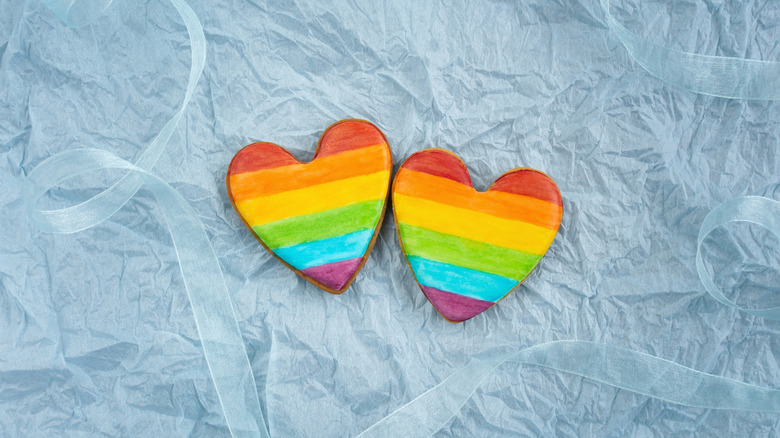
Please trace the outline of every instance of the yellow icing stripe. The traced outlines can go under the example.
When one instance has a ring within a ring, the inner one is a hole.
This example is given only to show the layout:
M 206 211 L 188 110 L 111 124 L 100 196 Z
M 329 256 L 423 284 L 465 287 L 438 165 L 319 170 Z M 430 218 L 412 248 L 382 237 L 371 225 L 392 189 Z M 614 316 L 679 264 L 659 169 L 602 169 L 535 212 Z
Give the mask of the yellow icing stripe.
M 295 190 L 255 198 L 236 203 L 237 208 L 241 215 L 251 227 L 292 217 L 315 213 L 356 203 L 384 198 L 388 189 L 390 171 L 381 171 L 372 174 L 348 178 Z
M 555 237 L 557 231 L 520 221 L 505 219 L 480 212 L 456 207 L 424 199 L 402 195 L 395 193 L 393 197 L 393 203 L 396 216 L 399 223 L 430 229 L 440 233 L 449 234 L 489 244 L 512 249 L 531 254 L 543 255 Z

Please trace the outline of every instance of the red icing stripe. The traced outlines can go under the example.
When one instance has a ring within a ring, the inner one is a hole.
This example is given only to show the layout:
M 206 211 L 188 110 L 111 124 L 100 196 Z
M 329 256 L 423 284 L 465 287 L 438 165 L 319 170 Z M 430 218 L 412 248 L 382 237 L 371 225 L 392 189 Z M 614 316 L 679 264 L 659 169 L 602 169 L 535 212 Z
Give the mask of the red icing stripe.
M 562 199 L 559 191 L 556 185 L 550 177 L 543 173 L 532 169 L 518 169 L 507 173 L 501 176 L 489 189 L 531 197 L 550 202 L 557 205 L 562 206 Z
M 317 153 L 316 157 L 333 155 L 347 151 L 380 144 L 386 143 L 386 139 L 379 129 L 366 121 L 350 120 L 343 122 L 337 123 L 326 130 L 320 140 L 320 147 Z
M 274 168 L 287 165 L 300 164 L 298 160 L 286 150 L 279 146 L 271 143 L 265 143 L 261 142 L 252 144 L 241 149 L 235 156 L 231 162 L 228 171 L 229 175 L 266 169 Z
M 402 168 L 408 169 L 452 180 L 471 187 L 472 185 L 469 173 L 464 163 L 455 155 L 443 149 L 432 149 L 419 152 L 412 155 L 403 163 Z

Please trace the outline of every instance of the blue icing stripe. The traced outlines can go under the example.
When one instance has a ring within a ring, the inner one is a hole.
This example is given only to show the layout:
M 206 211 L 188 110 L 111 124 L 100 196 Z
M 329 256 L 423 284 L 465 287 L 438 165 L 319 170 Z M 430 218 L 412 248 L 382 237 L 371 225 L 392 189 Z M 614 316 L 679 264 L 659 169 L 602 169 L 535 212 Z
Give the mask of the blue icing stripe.
M 374 229 L 369 229 L 320 240 L 284 247 L 277 248 L 273 250 L 275 254 L 297 269 L 301 270 L 333 262 L 362 257 L 366 250 L 373 234 Z
M 409 256 L 408 260 L 418 281 L 423 285 L 472 298 L 493 302 L 497 301 L 519 284 L 518 280 L 431 260 L 415 256 Z

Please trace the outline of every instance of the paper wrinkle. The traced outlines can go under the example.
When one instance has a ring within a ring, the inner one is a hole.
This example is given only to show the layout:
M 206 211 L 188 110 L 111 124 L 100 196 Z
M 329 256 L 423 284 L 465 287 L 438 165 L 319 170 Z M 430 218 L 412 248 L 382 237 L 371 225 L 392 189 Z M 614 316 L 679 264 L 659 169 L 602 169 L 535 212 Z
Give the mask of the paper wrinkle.
M 189 200 L 209 234 L 232 295 L 272 436 L 354 436 L 473 360 L 552 340 L 577 339 L 615 344 L 747 383 L 773 387 L 780 377 L 777 355 L 780 323 L 728 310 L 707 295 L 696 277 L 696 234 L 705 215 L 720 202 L 746 194 L 780 199 L 777 104 L 706 97 L 673 88 L 647 74 L 631 60 L 607 28 L 597 0 L 511 4 L 339 2 L 335 5 L 191 2 L 204 26 L 208 47 L 206 68 L 190 105 L 154 171 Z M 0 55 L 0 249 L 0 435 L 181 436 L 227 436 L 168 234 L 151 193 L 143 189 L 104 225 L 72 235 L 48 235 L 29 226 L 20 197 L 22 177 L 47 156 L 77 147 L 98 147 L 133 162 L 180 104 L 189 66 L 187 32 L 166 2 L 115 2 L 93 26 L 70 30 L 39 1 L 1 1 Z M 319 135 L 330 124 L 347 116 L 369 119 L 386 133 L 396 164 L 424 147 L 445 147 L 461 155 L 480 191 L 511 167 L 534 167 L 555 179 L 565 200 L 562 228 L 541 264 L 515 293 L 473 320 L 455 326 L 443 320 L 422 295 L 401 255 L 391 214 L 387 216 L 371 256 L 351 288 L 340 297 L 327 294 L 299 278 L 262 249 L 232 209 L 223 184 L 228 162 L 242 146 L 261 139 L 288 147 L 298 158 L 310 159 Z M 550 370 L 507 364 L 488 377 L 452 422 L 434 436 L 534 436 L 767 435 L 780 426 L 777 415 L 681 407 Z M 627 28 L 681 50 L 778 61 L 778 5 L 760 2 L 714 10 L 697 1 L 670 10 L 655 3 L 612 2 L 612 12 Z M 778 240 L 759 228 L 738 225 L 714 232 L 704 242 L 707 268 L 728 296 L 742 306 L 770 307 L 778 282 Z M 83 201 L 122 175 L 95 172 L 52 191 L 44 207 L 55 208 Z

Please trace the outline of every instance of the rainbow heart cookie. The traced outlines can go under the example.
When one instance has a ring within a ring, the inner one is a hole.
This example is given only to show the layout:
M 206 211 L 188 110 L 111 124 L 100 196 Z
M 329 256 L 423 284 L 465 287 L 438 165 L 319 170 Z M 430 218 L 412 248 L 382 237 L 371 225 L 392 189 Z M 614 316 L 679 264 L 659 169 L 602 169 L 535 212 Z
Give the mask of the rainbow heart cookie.
M 551 244 L 558 230 L 562 216 L 562 201 L 559 190 L 551 178 L 539 171 L 523 168 L 510 170 L 497 179 L 486 192 L 478 192 L 473 188 L 468 170 L 462 160 L 454 154 L 442 149 L 427 149 L 414 154 L 405 161 L 397 173 L 392 188 L 393 208 L 398 235 L 404 253 L 420 287 L 436 310 L 449 322 L 462 322 L 488 309 L 518 286 L 537 265 Z
M 302 163 L 282 147 L 271 143 L 254 143 L 240 150 L 231 161 L 227 175 L 227 191 L 235 210 L 264 247 L 291 269 L 308 281 L 329 292 L 339 294 L 347 289 L 365 262 L 373 246 L 385 210 L 392 167 L 392 156 L 386 138 L 377 127 L 366 121 L 350 119 L 338 122 L 326 129 L 318 143 L 314 158 L 309 163 Z

